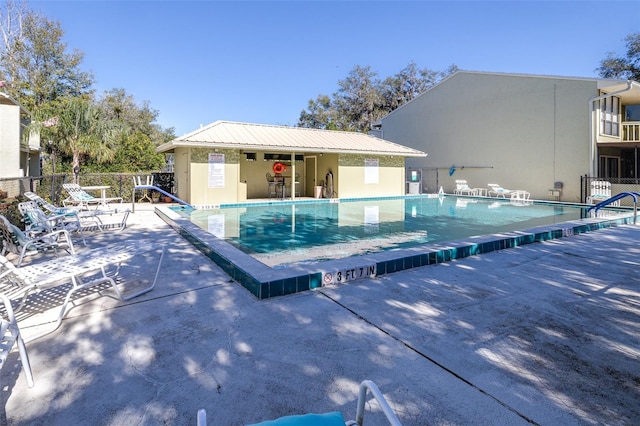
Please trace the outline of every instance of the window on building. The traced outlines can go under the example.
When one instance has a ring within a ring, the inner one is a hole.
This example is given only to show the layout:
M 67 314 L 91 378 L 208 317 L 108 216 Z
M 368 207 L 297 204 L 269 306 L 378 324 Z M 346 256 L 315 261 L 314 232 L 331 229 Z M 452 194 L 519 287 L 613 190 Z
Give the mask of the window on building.
M 615 136 L 619 136 L 620 108 L 620 98 L 616 97 L 608 97 L 600 101 L 600 116 L 601 124 L 600 133 L 604 135 Z
M 633 105 L 626 105 L 624 109 L 625 109 L 625 114 L 626 116 L 624 121 L 640 121 L 640 104 L 635 104 Z
M 291 154 L 275 153 L 265 153 L 264 156 L 264 160 L 267 161 L 291 161 Z M 304 161 L 304 157 L 303 154 L 296 154 L 295 157 L 295 161 L 297 162 Z

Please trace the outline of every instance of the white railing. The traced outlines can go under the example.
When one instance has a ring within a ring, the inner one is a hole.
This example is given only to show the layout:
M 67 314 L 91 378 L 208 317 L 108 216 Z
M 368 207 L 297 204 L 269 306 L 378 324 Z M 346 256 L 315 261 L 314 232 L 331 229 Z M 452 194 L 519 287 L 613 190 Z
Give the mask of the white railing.
M 627 142 L 640 142 L 640 122 L 637 121 L 633 122 L 622 122 L 622 141 Z

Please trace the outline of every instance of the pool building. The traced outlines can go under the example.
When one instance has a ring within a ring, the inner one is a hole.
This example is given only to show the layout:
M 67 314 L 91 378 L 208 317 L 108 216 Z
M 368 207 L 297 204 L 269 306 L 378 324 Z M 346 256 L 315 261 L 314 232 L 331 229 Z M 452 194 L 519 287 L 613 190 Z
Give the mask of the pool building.
M 213 206 L 245 202 L 252 199 L 310 197 L 320 198 L 379 197 L 404 195 L 407 190 L 407 177 L 405 171 L 405 158 L 427 157 L 427 153 L 362 133 L 223 121 L 216 121 L 158 147 L 157 152 L 174 153 L 175 195 L 195 206 Z

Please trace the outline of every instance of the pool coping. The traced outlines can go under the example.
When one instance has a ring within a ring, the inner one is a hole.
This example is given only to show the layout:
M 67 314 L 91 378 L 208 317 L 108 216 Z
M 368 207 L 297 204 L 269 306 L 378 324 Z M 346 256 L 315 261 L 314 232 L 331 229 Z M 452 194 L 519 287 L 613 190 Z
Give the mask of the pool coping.
M 407 248 L 304 264 L 298 264 L 285 267 L 271 268 L 223 240 L 207 232 L 168 207 L 156 207 L 154 212 L 170 226 L 257 298 L 264 299 L 307 291 L 327 285 L 341 284 L 358 279 L 388 274 L 408 269 L 446 262 L 467 257 L 544 241 L 576 235 L 634 222 L 632 212 L 604 218 L 586 218 L 517 231 L 471 237 L 442 243 L 435 243 Z M 407 197 L 378 197 L 374 198 L 305 200 L 301 203 L 364 201 Z M 223 205 L 218 207 L 247 207 L 253 205 L 289 204 L 301 202 L 288 200 L 265 203 L 247 203 Z M 558 204 L 584 207 L 589 205 L 540 201 L 545 204 Z

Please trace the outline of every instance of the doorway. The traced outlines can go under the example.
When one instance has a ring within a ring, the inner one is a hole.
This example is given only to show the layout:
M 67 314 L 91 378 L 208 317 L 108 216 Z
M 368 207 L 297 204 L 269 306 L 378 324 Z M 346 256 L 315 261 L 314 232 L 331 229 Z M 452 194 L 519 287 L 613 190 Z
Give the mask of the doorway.
M 305 156 L 304 159 L 305 168 L 304 187 L 304 191 L 303 196 L 314 196 L 314 188 L 317 184 L 316 185 L 317 177 L 317 156 Z
M 599 177 L 606 178 L 619 178 L 620 162 L 620 158 L 615 156 L 610 156 L 600 155 L 600 170 Z

